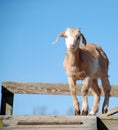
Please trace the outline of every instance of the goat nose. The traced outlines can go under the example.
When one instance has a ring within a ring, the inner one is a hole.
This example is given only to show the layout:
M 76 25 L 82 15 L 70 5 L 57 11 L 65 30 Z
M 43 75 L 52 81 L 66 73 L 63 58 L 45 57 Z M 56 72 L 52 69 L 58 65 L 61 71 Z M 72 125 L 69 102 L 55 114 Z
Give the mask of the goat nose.
M 74 45 L 72 44 L 70 44 L 70 48 L 73 49 L 74 47 Z

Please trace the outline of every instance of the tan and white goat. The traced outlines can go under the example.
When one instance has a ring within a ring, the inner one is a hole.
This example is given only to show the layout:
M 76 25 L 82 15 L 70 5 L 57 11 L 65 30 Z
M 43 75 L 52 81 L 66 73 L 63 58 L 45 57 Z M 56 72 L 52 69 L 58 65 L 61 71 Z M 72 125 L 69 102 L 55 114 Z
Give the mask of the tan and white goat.
M 76 93 L 76 80 L 83 80 L 83 84 L 81 92 L 82 94 L 82 115 L 87 115 L 88 113 L 88 103 L 87 94 L 90 89 L 94 97 L 94 101 L 93 104 L 91 112 L 90 110 L 90 115 L 95 115 L 98 110 L 99 107 L 100 97 L 101 92 L 99 87 L 98 84 L 98 78 L 100 78 L 102 82 L 103 92 L 104 90 L 104 96 L 105 96 L 103 105 L 102 109 L 102 113 L 106 113 L 108 109 L 109 100 L 111 87 L 109 82 L 108 75 L 108 69 L 109 61 L 105 53 L 102 49 L 102 48 L 94 44 L 87 44 L 84 35 L 81 33 L 79 28 L 77 29 L 75 29 L 67 28 L 65 32 L 61 33 L 56 40 L 55 44 L 56 43 L 60 37 L 64 37 L 66 42 L 66 46 L 67 50 L 66 49 L 66 54 L 64 62 L 64 68 L 68 76 L 68 81 L 70 90 L 72 97 L 74 108 L 75 115 L 80 115 L 80 105 L 77 98 Z M 80 45 L 80 43 L 82 40 L 82 45 Z

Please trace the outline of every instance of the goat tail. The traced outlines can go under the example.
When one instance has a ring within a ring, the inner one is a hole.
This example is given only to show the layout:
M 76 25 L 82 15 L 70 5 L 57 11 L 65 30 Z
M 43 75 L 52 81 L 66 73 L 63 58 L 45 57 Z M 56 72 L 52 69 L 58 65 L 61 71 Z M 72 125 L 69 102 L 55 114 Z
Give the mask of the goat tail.
M 96 48 L 101 56 L 105 59 L 105 65 L 108 71 L 109 64 L 109 60 L 106 54 L 101 47 L 97 46 L 97 48 Z

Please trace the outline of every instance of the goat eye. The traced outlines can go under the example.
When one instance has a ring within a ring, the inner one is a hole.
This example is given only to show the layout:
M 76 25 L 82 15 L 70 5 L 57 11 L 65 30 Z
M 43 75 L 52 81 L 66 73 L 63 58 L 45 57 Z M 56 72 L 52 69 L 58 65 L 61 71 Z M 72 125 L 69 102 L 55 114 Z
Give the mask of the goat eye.
M 66 38 L 67 38 L 67 35 L 63 36 Z

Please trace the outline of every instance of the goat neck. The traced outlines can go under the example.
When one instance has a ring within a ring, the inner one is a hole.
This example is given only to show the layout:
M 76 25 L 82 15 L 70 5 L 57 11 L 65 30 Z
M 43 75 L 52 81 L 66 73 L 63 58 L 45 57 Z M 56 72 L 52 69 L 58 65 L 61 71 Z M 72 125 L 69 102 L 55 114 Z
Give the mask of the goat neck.
M 80 69 L 80 60 L 79 53 L 80 49 L 78 48 L 77 50 L 72 52 L 73 51 L 68 51 L 67 49 L 66 56 L 64 62 L 64 69 L 65 69 L 68 76 L 74 78 L 75 80 L 80 79 L 84 79 L 86 75 L 86 73 Z
M 79 66 L 79 49 L 78 47 L 75 51 L 70 51 L 68 50 L 67 49 L 66 54 L 68 60 L 68 64 L 72 65 L 73 66 Z

